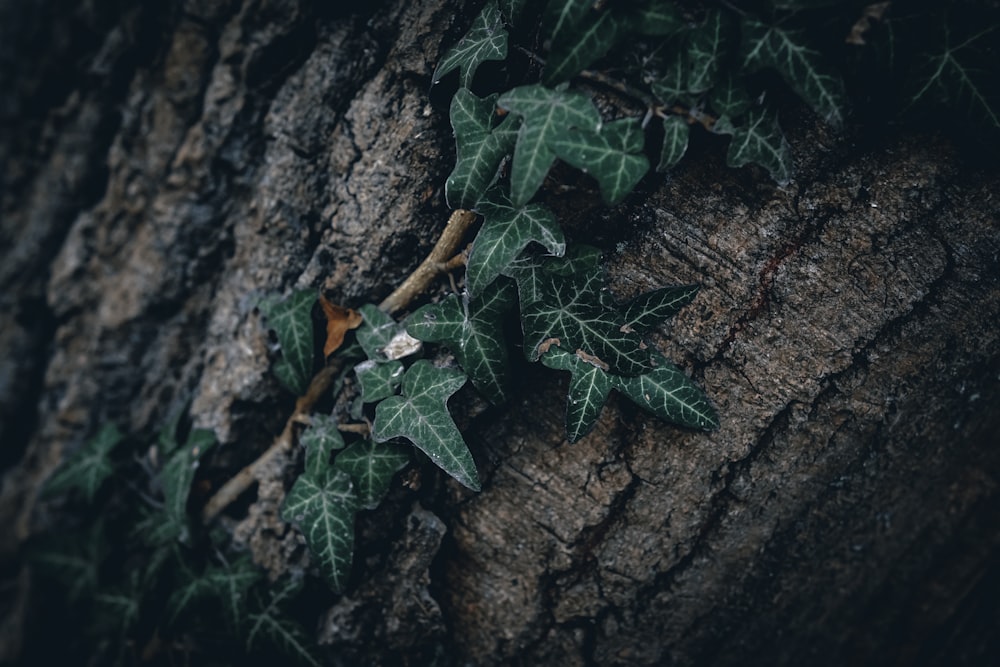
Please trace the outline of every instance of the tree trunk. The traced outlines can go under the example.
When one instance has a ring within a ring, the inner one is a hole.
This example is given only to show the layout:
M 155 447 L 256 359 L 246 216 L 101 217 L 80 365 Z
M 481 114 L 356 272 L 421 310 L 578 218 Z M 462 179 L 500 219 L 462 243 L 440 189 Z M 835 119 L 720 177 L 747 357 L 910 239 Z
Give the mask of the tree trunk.
M 987 664 L 998 656 L 1000 526 L 1000 237 L 997 175 L 970 167 L 944 139 L 912 134 L 835 136 L 802 110 L 785 112 L 798 172 L 793 184 L 779 189 L 758 172 L 726 169 L 715 144 L 694 152 L 671 177 L 651 174 L 621 207 L 602 208 L 587 178 L 568 174 L 571 189 L 550 198 L 570 237 L 605 248 L 611 289 L 621 298 L 665 284 L 701 283 L 702 291 L 656 338 L 657 346 L 701 383 L 719 410 L 723 427 L 709 434 L 682 431 L 612 399 L 593 434 L 572 446 L 564 441 L 565 376 L 528 367 L 510 405 L 486 410 L 469 391 L 453 402 L 485 483 L 475 495 L 431 475 L 395 490 L 387 506 L 360 520 L 355 583 L 322 615 L 316 635 L 332 662 L 387 664 L 444 656 L 455 664 Z M 440 53 L 462 35 L 472 14 L 456 0 L 371 2 L 355 10 L 309 0 L 208 0 L 188 3 L 0 2 L 3 172 L 0 280 L 0 388 L 4 604 L 2 659 L 16 660 L 37 611 L 24 545 L 52 526 L 59 508 L 36 501 L 40 483 L 64 457 L 108 420 L 147 440 L 182 405 L 222 442 L 202 473 L 211 490 L 268 447 L 292 407 L 270 370 L 269 341 L 254 308 L 262 294 L 314 286 L 346 306 L 379 301 L 427 255 L 448 216 L 442 188 L 455 157 L 446 110 L 430 103 L 430 74 Z M 276 514 L 295 461 L 281 458 L 275 475 L 222 522 L 272 576 L 302 564 L 297 537 Z

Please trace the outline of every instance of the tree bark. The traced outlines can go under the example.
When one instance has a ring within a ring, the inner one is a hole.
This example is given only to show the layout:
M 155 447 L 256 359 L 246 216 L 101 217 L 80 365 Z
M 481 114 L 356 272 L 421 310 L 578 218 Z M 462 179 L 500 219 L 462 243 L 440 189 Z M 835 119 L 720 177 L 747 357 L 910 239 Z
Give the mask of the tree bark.
M 911 133 L 834 135 L 802 110 L 783 114 L 795 154 L 797 180 L 779 189 L 758 171 L 727 169 L 711 140 L 670 176 L 651 174 L 621 207 L 602 208 L 587 177 L 566 171 L 569 188 L 548 198 L 571 238 L 605 248 L 611 290 L 622 299 L 665 284 L 701 283 L 697 300 L 657 333 L 655 344 L 702 385 L 719 410 L 723 427 L 707 435 L 666 426 L 625 401 L 611 400 L 593 434 L 572 446 L 563 436 L 566 377 L 526 366 L 511 404 L 488 409 L 468 390 L 453 402 L 485 483 L 475 496 L 427 471 L 359 522 L 356 583 L 323 614 L 316 634 L 332 663 L 422 664 L 437 655 L 458 664 L 630 665 L 635 664 L 989 664 L 998 654 L 1000 526 L 1000 210 L 997 173 L 971 167 L 944 139 Z M 2 493 L 4 604 L 2 659 L 16 660 L 37 608 L 24 546 L 52 526 L 60 507 L 36 501 L 42 480 L 104 422 L 113 421 L 141 442 L 182 406 L 222 443 L 201 474 L 211 490 L 268 448 L 293 406 L 270 372 L 270 343 L 254 309 L 262 294 L 315 286 L 339 303 L 354 306 L 383 299 L 420 263 L 449 219 L 442 186 L 455 158 L 446 110 L 432 104 L 430 75 L 441 52 L 462 35 L 474 13 L 456 0 L 387 0 L 348 10 L 306 0 L 82 3 L 0 3 L 3 112 L 0 295 Z M 223 523 L 272 576 L 304 565 L 297 537 L 276 515 L 296 460 L 281 456 L 242 509 L 232 509 Z

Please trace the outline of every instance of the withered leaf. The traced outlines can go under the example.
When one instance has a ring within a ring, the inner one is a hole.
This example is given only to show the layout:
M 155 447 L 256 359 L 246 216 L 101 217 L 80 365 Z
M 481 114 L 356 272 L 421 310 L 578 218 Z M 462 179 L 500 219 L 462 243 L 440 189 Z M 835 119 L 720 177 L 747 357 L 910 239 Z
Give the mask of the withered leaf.
M 328 357 L 342 345 L 347 331 L 359 327 L 363 321 L 361 314 L 354 310 L 334 304 L 321 294 L 319 300 L 322 309 L 327 321 L 327 333 L 324 348 L 324 357 Z

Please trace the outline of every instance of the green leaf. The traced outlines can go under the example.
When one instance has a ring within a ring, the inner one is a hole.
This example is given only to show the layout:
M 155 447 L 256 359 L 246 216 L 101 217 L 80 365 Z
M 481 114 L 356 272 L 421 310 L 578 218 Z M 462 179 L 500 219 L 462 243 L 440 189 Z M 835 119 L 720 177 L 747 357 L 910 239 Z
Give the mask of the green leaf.
M 324 579 L 333 590 L 338 592 L 342 590 L 347 581 L 353 556 L 354 534 L 354 518 L 359 505 L 349 474 L 332 467 L 328 467 L 315 473 L 305 473 L 298 478 L 286 497 L 280 513 L 284 520 L 297 526 L 302 533 Z
M 407 331 L 419 340 L 446 343 L 477 389 L 495 405 L 506 401 L 507 371 L 507 347 L 501 322 L 502 314 L 514 304 L 514 286 L 507 280 L 498 287 L 470 301 L 462 301 L 455 295 L 451 295 L 439 303 L 424 306 L 413 314 L 407 324 Z
M 651 36 L 667 36 L 672 35 L 684 29 L 686 23 L 683 17 L 672 0 L 651 0 L 632 11 L 629 15 L 629 22 L 631 29 L 640 34 Z
M 435 84 L 445 75 L 455 69 L 460 69 L 460 87 L 470 88 L 477 68 L 482 62 L 489 61 L 503 60 L 508 56 L 507 31 L 503 27 L 503 21 L 496 0 L 490 0 L 478 15 L 466 35 L 445 54 L 434 73 L 432 79 Z
M 504 17 L 511 23 L 515 23 L 520 17 L 527 2 L 527 0 L 499 0 L 499 8 Z
M 665 104 L 669 105 L 680 102 L 685 103 L 689 100 L 690 96 L 687 91 L 687 82 L 688 68 L 686 58 L 688 54 L 675 47 L 670 50 L 666 60 L 666 66 L 660 77 L 654 80 L 651 85 L 651 89 L 654 95 Z
M 766 68 L 773 68 L 779 73 L 789 86 L 827 122 L 835 127 L 842 126 L 846 104 L 846 95 L 843 82 L 839 75 L 826 69 L 820 53 L 805 46 L 800 33 L 769 26 L 751 18 L 745 18 L 743 24 L 743 47 L 742 51 L 744 67 L 751 71 Z
M 541 33 L 549 36 L 552 41 L 565 40 L 575 33 L 577 28 L 585 19 L 591 10 L 593 4 L 592 0 L 550 0 L 546 4 L 541 17 Z
M 251 586 L 262 579 L 262 573 L 253 563 L 249 557 L 244 557 L 231 564 L 223 565 L 209 564 L 202 573 L 198 574 L 189 569 L 184 569 L 184 583 L 173 590 L 167 603 L 166 612 L 170 623 L 174 623 L 180 614 L 190 609 L 194 603 L 215 598 L 220 604 L 225 618 L 230 627 L 235 628 L 243 625 L 246 606 L 247 594 Z
M 265 605 L 258 599 L 259 611 L 252 611 L 248 614 L 249 628 L 247 634 L 247 652 L 252 653 L 256 647 L 264 648 L 269 645 L 279 647 L 284 653 L 298 662 L 313 667 L 320 667 L 320 663 L 313 653 L 310 640 L 300 625 L 291 618 L 282 608 L 288 600 L 295 597 L 302 589 L 302 579 L 298 577 L 288 577 L 281 587 L 267 587 L 271 596 Z
M 690 131 L 689 126 L 685 119 L 676 115 L 670 115 L 663 118 L 664 136 L 661 152 L 660 162 L 657 167 L 657 171 L 665 171 L 678 163 L 686 152 L 688 144 Z
M 610 205 L 617 204 L 628 195 L 649 169 L 649 161 L 643 153 L 644 134 L 638 119 L 623 119 L 606 124 L 596 132 L 580 128 L 572 128 L 551 138 L 550 145 L 560 159 L 594 177 L 598 182 L 603 199 Z
M 68 533 L 63 531 L 52 531 L 56 533 L 42 537 L 44 543 L 39 549 L 29 548 L 27 561 L 40 572 L 58 581 L 65 588 L 67 600 L 74 602 L 90 597 L 97 591 L 100 577 L 100 569 L 109 551 L 103 518 L 98 517 L 94 522 L 84 528 L 83 532 Z
M 538 203 L 515 206 L 501 188 L 492 188 L 484 196 L 476 210 L 485 217 L 482 227 L 476 236 L 467 262 L 467 275 L 469 291 L 474 295 L 480 295 L 521 252 L 532 241 L 537 242 L 553 255 L 561 256 L 565 251 L 565 242 L 562 231 L 555 217 L 547 207 Z
M 725 116 L 731 119 L 735 119 L 751 108 L 752 101 L 742 81 L 727 73 L 721 80 L 709 93 L 709 104 L 718 116 Z
M 113 472 L 114 467 L 109 457 L 112 449 L 120 443 L 124 437 L 114 424 L 109 423 L 105 425 L 76 452 L 66 460 L 45 483 L 43 494 L 48 497 L 73 491 L 80 492 L 87 502 L 92 502 L 100 487 Z
M 312 311 L 317 296 L 313 289 L 295 290 L 289 298 L 282 300 L 275 297 L 268 297 L 260 303 L 259 308 L 268 319 L 268 326 L 275 331 L 283 356 L 274 364 L 273 371 L 284 386 L 297 395 L 306 393 L 312 374 L 314 354 Z
M 787 184 L 791 180 L 793 169 L 791 150 L 778 124 L 777 115 L 762 109 L 749 112 L 745 125 L 734 126 L 725 117 L 718 120 L 713 129 L 716 133 L 733 134 L 727 155 L 727 165 L 736 168 L 751 163 L 755 163 L 767 169 L 773 179 L 781 185 Z
M 404 370 L 402 362 L 395 360 L 384 363 L 378 363 L 373 360 L 368 360 L 354 367 L 361 389 L 361 398 L 364 403 L 373 403 L 396 394 L 401 381 Z
M 732 28 L 727 15 L 718 10 L 710 10 L 707 15 L 705 23 L 698 27 L 689 34 L 687 56 L 687 72 L 686 83 L 687 91 L 694 94 L 700 94 L 712 88 L 715 84 L 731 41 Z
M 597 60 L 607 54 L 626 33 L 627 24 L 606 8 L 588 12 L 569 34 L 563 33 L 552 38 L 552 45 L 548 55 L 542 79 L 546 85 L 554 85 L 568 80 Z
M 465 375 L 455 370 L 435 368 L 428 360 L 417 360 L 408 370 L 403 379 L 403 396 L 394 396 L 386 399 L 377 405 L 373 429 L 373 441 L 382 442 L 395 437 L 407 438 L 426 454 L 439 467 L 468 488 L 478 492 L 480 487 L 474 461 L 458 429 L 447 410 L 447 399 L 466 383 Z
M 598 249 L 582 244 L 570 245 L 563 257 L 543 257 L 527 254 L 523 254 L 503 270 L 503 274 L 514 279 L 517 284 L 519 301 L 522 310 L 528 305 L 544 298 L 541 282 L 546 274 L 569 276 L 576 274 L 583 274 L 599 271 L 601 254 Z
M 524 335 L 525 352 L 530 360 L 537 360 L 543 351 L 553 344 L 585 354 L 594 363 L 626 375 L 636 375 L 652 369 L 650 352 L 638 334 L 626 327 L 622 317 L 617 311 L 606 306 L 606 300 L 600 294 L 600 275 L 592 274 L 583 278 L 543 275 L 539 281 L 542 299 L 522 308 L 522 323 Z
M 551 143 L 572 128 L 595 131 L 601 127 L 601 117 L 588 96 L 581 93 L 563 90 L 554 90 L 535 84 L 515 88 L 500 96 L 497 103 L 502 107 L 522 116 L 523 120 L 518 136 L 511 167 L 511 198 L 515 206 L 521 206 L 528 202 L 540 186 L 556 158 L 556 153 Z
M 400 330 L 400 326 L 392 317 L 371 304 L 365 304 L 359 308 L 365 323 L 357 329 L 356 335 L 358 341 L 368 358 L 383 362 L 386 360 L 383 350 Z
M 473 208 L 487 189 L 496 179 L 503 158 L 513 151 L 520 123 L 519 117 L 508 115 L 495 125 L 497 94 L 480 99 L 465 88 L 460 88 L 451 101 L 450 118 L 456 140 L 457 152 L 457 161 L 454 169 L 446 181 L 446 200 L 452 208 Z
M 699 289 L 699 285 L 682 285 L 661 288 L 641 294 L 628 303 L 624 310 L 624 317 L 625 325 L 641 335 L 645 333 L 666 319 L 674 315 L 693 300 Z
M 338 427 L 336 419 L 329 415 L 312 415 L 310 426 L 303 431 L 299 441 L 306 451 L 305 474 L 315 475 L 330 466 L 330 455 L 333 450 L 338 450 L 344 448 L 344 442 Z
M 183 447 L 174 453 L 164 465 L 158 476 L 164 499 L 162 525 L 163 537 L 169 536 L 186 543 L 189 538 L 189 521 L 186 508 L 191 486 L 195 476 L 200 459 L 215 443 L 214 432 L 203 429 L 194 429 Z
M 590 432 L 598 419 L 612 387 L 612 377 L 599 367 L 588 362 L 582 357 L 567 351 L 557 346 L 552 346 L 541 358 L 543 364 L 550 368 L 571 372 L 567 402 L 566 423 L 567 439 L 571 442 L 575 442 Z
M 642 408 L 664 420 L 684 426 L 702 429 L 718 429 L 719 421 L 717 414 L 708 401 L 703 391 L 679 369 L 661 355 L 657 355 L 657 368 L 652 372 L 635 377 L 613 377 L 614 387 Z
M 404 447 L 390 443 L 377 444 L 369 440 L 364 440 L 353 444 L 338 455 L 335 462 L 335 467 L 347 473 L 352 479 L 362 507 L 369 510 L 376 508 L 389 490 L 393 476 L 410 462 L 410 453 Z

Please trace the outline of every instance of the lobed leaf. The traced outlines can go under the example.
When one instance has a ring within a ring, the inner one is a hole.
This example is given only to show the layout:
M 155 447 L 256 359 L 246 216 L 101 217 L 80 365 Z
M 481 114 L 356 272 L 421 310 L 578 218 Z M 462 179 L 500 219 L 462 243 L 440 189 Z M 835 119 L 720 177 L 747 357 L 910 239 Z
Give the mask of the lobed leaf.
M 191 487 L 201 458 L 215 443 L 214 432 L 204 429 L 195 429 L 190 434 L 183 447 L 176 451 L 165 463 L 159 474 L 159 480 L 164 500 L 163 515 L 158 535 L 165 541 L 170 538 L 187 543 L 189 535 L 189 522 L 186 508 Z
M 550 368 L 571 372 L 567 401 L 566 422 L 567 440 L 574 443 L 590 432 L 598 419 L 613 385 L 611 376 L 601 368 L 585 360 L 585 358 L 554 345 L 541 358 L 543 364 Z
M 101 486 L 114 471 L 114 467 L 110 459 L 110 452 L 125 438 L 113 423 L 106 424 L 76 452 L 66 460 L 45 483 L 43 492 L 47 497 L 74 491 L 79 492 L 88 503 L 92 502 Z
M 607 124 L 595 131 L 575 127 L 551 137 L 551 147 L 560 159 L 594 177 L 598 182 L 603 199 L 610 205 L 618 204 L 630 192 L 649 169 L 649 161 L 643 153 L 644 134 L 638 119 L 622 119 Z
M 306 664 L 312 667 L 320 667 L 320 663 L 313 653 L 309 639 L 301 626 L 282 610 L 282 604 L 299 593 L 302 588 L 302 578 L 291 577 L 279 588 L 268 587 L 268 592 L 272 595 L 265 605 L 258 601 L 259 611 L 252 611 L 248 614 L 247 651 L 251 653 L 257 645 L 265 646 L 268 644 L 280 647 L 285 653 L 301 664 Z
M 673 0 L 651 0 L 634 9 L 628 17 L 631 29 L 640 34 L 651 36 L 667 36 L 672 35 L 684 29 L 686 23 Z
M 329 415 L 312 415 L 310 425 L 301 433 L 300 442 L 306 451 L 305 460 L 305 473 L 314 475 L 330 466 L 330 455 L 333 450 L 338 450 L 344 448 L 344 442 L 338 427 L 336 419 Z
M 401 381 L 404 369 L 402 362 L 395 360 L 384 363 L 379 363 L 370 359 L 357 365 L 354 369 L 361 387 L 361 400 L 365 403 L 373 403 L 396 394 Z
M 607 8 L 603 9 L 592 9 L 575 25 L 569 34 L 554 35 L 542 78 L 545 85 L 554 85 L 568 80 L 597 60 L 606 55 L 627 32 L 628 24 Z
M 546 274 L 569 276 L 576 274 L 585 274 L 600 271 L 600 250 L 583 244 L 570 245 L 563 257 L 545 257 L 523 254 L 503 270 L 503 274 L 514 279 L 517 285 L 519 300 L 522 310 L 528 305 L 544 298 L 541 281 Z
M 693 300 L 699 289 L 699 285 L 683 285 L 664 287 L 638 295 L 625 306 L 623 313 L 623 317 L 625 325 L 641 335 L 646 333 L 664 320 L 674 315 Z
M 731 167 L 740 167 L 750 163 L 756 163 L 767 169 L 773 179 L 781 185 L 787 184 L 791 179 L 793 168 L 791 150 L 778 124 L 776 114 L 761 109 L 751 111 L 747 116 L 746 125 L 734 126 L 727 118 L 722 118 L 716 123 L 713 131 L 732 135 L 727 155 L 727 164 Z
M 284 386 L 297 395 L 303 395 L 308 387 L 312 374 L 314 354 L 312 311 L 316 298 L 315 292 L 310 289 L 294 291 L 288 298 L 282 300 L 275 297 L 265 298 L 259 305 L 261 312 L 267 317 L 269 327 L 275 331 L 281 349 L 282 357 L 273 365 L 273 371 Z
M 686 59 L 686 53 L 675 47 L 669 51 L 665 69 L 659 78 L 651 82 L 651 89 L 654 95 L 665 104 L 669 105 L 680 102 L 687 102 L 690 96 L 687 90 L 687 81 L 688 69 Z
M 334 467 L 347 473 L 351 478 L 361 506 L 365 509 L 372 509 L 376 508 L 390 488 L 393 476 L 410 462 L 410 453 L 403 447 L 389 443 L 376 444 L 368 439 L 353 444 L 338 455 Z
M 663 118 L 664 136 L 661 152 L 660 161 L 657 167 L 657 171 L 665 171 L 678 163 L 686 152 L 690 133 L 689 125 L 685 119 L 676 115 L 670 115 Z
M 718 116 L 723 116 L 734 119 L 740 116 L 750 109 L 752 101 L 742 81 L 727 73 L 717 85 L 713 87 L 709 93 L 709 104 Z
M 257 568 L 249 557 L 243 557 L 231 564 L 218 565 L 210 564 L 200 575 L 185 569 L 185 582 L 173 590 L 167 602 L 166 612 L 171 624 L 195 603 L 207 599 L 215 599 L 220 603 L 227 621 L 233 629 L 243 625 L 246 606 L 247 594 L 252 586 L 263 578 L 262 572 Z
M 465 88 L 460 88 L 451 101 L 450 117 L 456 140 L 457 156 L 455 168 L 446 180 L 446 200 L 452 208 L 474 208 L 487 189 L 496 180 L 500 166 L 505 156 L 513 151 L 520 123 L 519 117 L 508 115 L 495 126 L 497 93 L 480 99 Z
M 477 68 L 482 62 L 503 60 L 508 56 L 507 31 L 503 27 L 503 20 L 496 0 L 489 0 L 477 16 L 466 35 L 442 57 L 432 77 L 434 83 L 438 83 L 443 76 L 456 69 L 460 69 L 460 87 L 470 88 Z
M 515 23 L 520 17 L 528 0 L 499 0 L 499 7 L 504 17 L 511 23 Z
M 426 454 L 439 467 L 468 488 L 478 492 L 480 487 L 474 461 L 458 429 L 447 410 L 447 399 L 467 381 L 465 375 L 455 370 L 436 368 L 428 360 L 417 360 L 407 371 L 403 379 L 403 395 L 388 398 L 377 405 L 372 431 L 373 441 L 382 442 L 395 437 L 407 438 Z
M 704 93 L 714 86 L 721 70 L 726 53 L 732 41 L 732 29 L 727 15 L 714 8 L 707 14 L 705 23 L 691 31 L 688 38 L 686 60 L 686 90 L 694 94 Z
M 498 105 L 521 116 L 523 120 L 515 147 L 511 170 L 511 198 L 515 206 L 521 206 L 527 203 L 541 185 L 557 156 L 551 143 L 571 128 L 597 131 L 601 124 L 601 117 L 588 96 L 581 93 L 564 90 L 553 90 L 537 84 L 513 88 L 499 97 Z
M 298 478 L 286 497 L 281 510 L 283 520 L 296 525 L 303 534 L 323 577 L 333 590 L 338 592 L 342 590 L 348 578 L 353 555 L 354 533 L 354 518 L 359 504 L 349 475 L 342 470 L 326 467 L 318 472 L 303 474 Z
M 743 43 L 742 54 L 744 67 L 751 71 L 766 68 L 773 68 L 779 73 L 789 86 L 827 122 L 835 127 L 839 127 L 843 124 L 846 96 L 843 82 L 839 75 L 826 69 L 820 53 L 805 46 L 800 33 L 766 25 L 752 18 L 745 18 L 743 22 Z
M 485 217 L 482 227 L 476 236 L 467 262 L 467 277 L 469 290 L 472 295 L 481 294 L 521 252 L 532 241 L 539 243 L 552 255 L 562 256 L 566 247 L 562 231 L 555 217 L 547 207 L 538 203 L 515 206 L 501 188 L 493 188 L 485 194 L 476 210 Z
M 383 351 L 392 341 L 401 328 L 399 324 L 389 315 L 370 303 L 359 308 L 365 323 L 357 331 L 357 339 L 368 358 L 381 362 L 388 360 Z
M 679 369 L 661 355 L 657 355 L 657 368 L 651 372 L 635 377 L 613 377 L 614 387 L 642 408 L 666 421 L 689 427 L 703 429 L 714 429 L 719 427 L 718 415 L 708 401 L 703 391 Z

